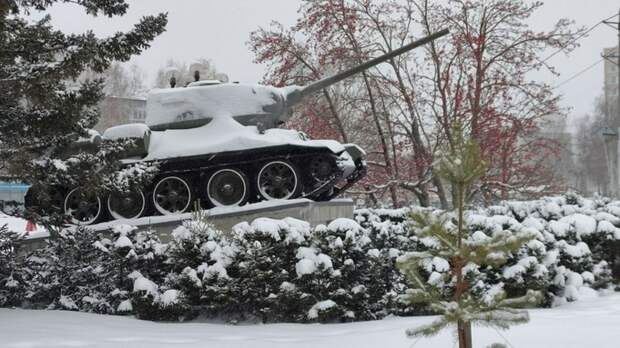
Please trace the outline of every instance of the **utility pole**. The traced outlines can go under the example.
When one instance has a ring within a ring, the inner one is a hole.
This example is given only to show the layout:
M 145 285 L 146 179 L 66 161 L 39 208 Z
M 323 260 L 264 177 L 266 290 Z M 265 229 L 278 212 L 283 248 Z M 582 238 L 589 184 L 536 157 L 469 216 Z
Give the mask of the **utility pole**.
M 618 31 L 618 45 L 615 54 L 607 55 L 602 57 L 605 59 L 616 65 L 616 69 L 618 74 L 617 86 L 618 90 L 616 96 L 616 104 L 617 122 L 620 122 L 620 8 L 616 22 L 610 21 L 603 21 L 603 22 Z M 611 175 L 613 195 L 611 196 L 618 197 L 620 194 L 620 166 L 618 165 L 614 168 L 610 168 Z M 620 164 L 620 147 L 615 150 L 616 158 L 610 161 L 608 159 L 608 163 L 613 163 Z M 618 129 L 614 129 L 615 133 L 617 134 Z M 607 96 L 606 98 L 606 106 L 607 104 Z M 604 94 L 607 95 L 607 90 Z M 609 154 L 612 155 L 614 151 Z M 613 58 L 615 58 L 615 63 L 613 59 Z M 618 124 L 614 122 L 613 124 Z M 608 110 L 607 105 L 606 108 Z

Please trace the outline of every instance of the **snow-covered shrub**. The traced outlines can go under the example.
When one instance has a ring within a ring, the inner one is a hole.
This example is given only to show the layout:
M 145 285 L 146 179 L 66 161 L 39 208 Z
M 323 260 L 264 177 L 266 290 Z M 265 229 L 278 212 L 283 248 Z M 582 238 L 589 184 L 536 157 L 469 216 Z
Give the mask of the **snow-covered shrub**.
M 133 284 L 130 276 L 135 270 L 139 270 L 145 276 L 160 281 L 164 278 L 167 273 L 168 273 L 164 263 L 167 258 L 164 254 L 167 245 L 161 243 L 152 230 L 139 230 L 135 227 L 127 225 L 116 225 L 110 230 L 112 239 L 102 238 L 93 245 L 106 253 L 110 260 L 108 265 L 105 266 L 108 270 L 113 283 L 116 287 L 112 293 L 110 302 L 118 309 L 121 303 L 129 299 Z M 123 306 L 121 306 L 121 314 L 123 311 Z
M 129 300 L 133 283 L 128 277 L 136 268 L 148 276 L 161 278 L 165 272 L 162 254 L 165 248 L 150 231 L 137 231 L 132 226 L 118 225 L 110 233 L 102 235 L 84 227 L 80 227 L 62 230 L 56 238 L 49 239 L 45 247 L 36 251 L 26 259 L 22 267 L 31 271 L 32 276 L 28 280 L 28 289 L 24 298 L 33 306 L 103 313 L 128 313 L 130 305 Z
M 209 250 L 208 243 L 218 241 L 221 237 L 221 232 L 214 227 L 205 216 L 196 215 L 190 220 L 186 221 L 180 226 L 173 230 L 171 234 L 172 239 L 168 244 L 167 261 L 175 272 L 181 272 L 187 267 L 196 269 L 209 258 Z
M 353 220 L 341 218 L 333 221 L 327 226 L 319 226 L 314 230 L 311 238 L 312 250 L 316 253 L 317 277 L 308 279 L 304 285 L 313 286 L 314 290 L 309 287 L 306 292 L 321 296 L 316 299 L 316 303 L 326 303 L 323 301 L 332 301 L 326 310 L 320 310 L 322 306 L 317 309 L 320 315 L 312 316 L 316 311 L 308 312 L 308 319 L 314 319 L 336 321 L 368 320 L 377 318 L 375 305 L 381 302 L 385 290 L 380 278 L 381 267 L 376 266 L 383 264 L 384 260 L 379 250 L 374 247 L 366 229 Z M 313 259 L 312 253 L 304 259 Z
M 396 266 L 396 259 L 413 252 L 422 252 L 434 247 L 432 239 L 418 238 L 407 217 L 420 208 L 363 210 L 356 211 L 354 220 L 338 219 L 329 224 L 310 228 L 308 223 L 290 218 L 279 220 L 261 218 L 249 223 L 239 223 L 228 233 L 221 233 L 203 217 L 197 216 L 173 231 L 171 241 L 164 244 L 150 231 L 140 231 L 130 226 L 118 226 L 106 233 L 96 233 L 82 227 L 63 230 L 43 248 L 29 255 L 17 257 L 14 238 L 5 233 L 0 234 L 0 305 L 19 305 L 20 301 L 32 307 L 55 308 L 113 314 L 134 314 L 141 318 L 153 320 L 183 320 L 198 314 L 227 320 L 256 319 L 267 322 L 343 321 L 377 319 L 389 314 L 404 315 L 426 314 L 429 308 L 405 304 L 408 285 L 403 274 Z M 573 195 L 525 202 L 508 202 L 467 212 L 468 243 L 479 243 L 498 234 L 514 235 L 525 230 L 535 237 L 517 251 L 497 256 L 506 260 L 500 269 L 470 263 L 463 268 L 468 281 L 481 298 L 499 287 L 509 297 L 524 295 L 529 290 L 538 290 L 545 295 L 544 305 L 552 305 L 593 295 L 593 289 L 606 288 L 613 282 L 612 269 L 618 266 L 618 243 L 620 239 L 620 203 L 590 200 Z M 420 267 L 428 283 L 439 291 L 450 291 L 453 276 L 449 271 L 449 260 L 439 258 L 431 260 Z
M 396 260 L 405 253 L 423 248 L 423 244 L 412 232 L 408 224 L 408 218 L 412 211 L 421 209 L 415 208 L 402 208 L 400 209 L 360 209 L 355 212 L 355 219 L 368 233 L 372 246 L 369 253 L 370 272 L 377 281 L 370 283 L 369 290 L 375 298 L 381 293 L 381 299 L 370 305 L 375 316 L 379 317 L 389 314 L 399 315 L 418 314 L 425 312 L 423 308 L 414 308 L 401 299 L 408 286 L 404 274 L 396 266 Z
M 91 230 L 81 227 L 62 230 L 57 237 L 47 240 L 45 247 L 36 251 L 27 258 L 23 266 L 32 270 L 32 276 L 28 281 L 28 290 L 25 298 L 32 306 L 72 310 L 80 310 L 101 313 L 114 313 L 115 307 L 109 300 L 109 296 L 115 288 L 115 284 L 111 270 L 108 266 L 112 264 L 109 252 L 100 246 L 99 236 Z
M 282 283 L 291 282 L 297 277 L 298 263 L 297 252 L 300 247 L 305 245 L 310 229 L 309 223 L 290 218 L 279 220 L 261 218 L 254 220 L 251 224 L 243 223 L 233 226 L 231 246 L 235 252 L 234 258 L 226 270 L 229 277 L 227 284 L 230 292 L 228 307 L 223 309 L 225 316 L 241 315 L 241 318 L 259 318 L 263 321 L 295 320 L 295 310 L 291 308 L 286 308 L 285 305 L 290 302 L 284 299 L 279 304 L 279 297 L 285 297 L 289 295 L 287 288 L 282 289 Z
M 234 251 L 220 232 L 203 216 L 195 214 L 193 218 L 177 228 L 172 233 L 172 239 L 168 244 L 166 264 L 170 265 L 171 270 L 166 277 L 165 286 L 171 289 L 177 289 L 181 290 L 186 300 L 193 305 L 208 309 L 209 314 L 218 312 L 220 305 L 227 302 L 227 289 L 225 284 L 227 277 L 226 268 L 231 261 Z
M 23 258 L 19 254 L 20 243 L 24 237 L 17 233 L 11 232 L 4 226 L 0 226 L 0 307 L 9 306 L 17 306 L 21 304 L 26 288 L 26 284 L 25 280 L 28 276 L 28 269 L 21 266 L 23 263 Z
M 535 201 L 517 202 L 504 202 L 499 205 L 478 209 L 467 214 L 467 225 L 472 239 L 490 237 L 503 231 L 508 231 L 513 234 L 518 231 L 529 230 L 537 236 L 514 253 L 507 255 L 507 263 L 498 271 L 488 268 L 479 268 L 470 275 L 480 274 L 470 281 L 477 281 L 481 289 L 501 283 L 508 296 L 521 296 L 529 290 L 539 290 L 546 296 L 543 305 L 551 305 L 577 299 L 590 294 L 590 288 L 601 288 L 608 287 L 612 281 L 610 264 L 615 262 L 614 248 L 620 239 L 614 224 L 620 224 L 618 215 L 614 215 L 614 203 L 601 200 L 591 200 L 570 194 L 562 197 L 550 197 Z
M 131 292 L 131 308 L 139 319 L 159 321 L 182 321 L 193 316 L 190 303 L 188 302 L 183 293 L 175 289 L 170 289 L 162 291 L 156 283 L 145 277 L 140 272 L 134 271 L 129 277 L 133 282 L 133 288 Z

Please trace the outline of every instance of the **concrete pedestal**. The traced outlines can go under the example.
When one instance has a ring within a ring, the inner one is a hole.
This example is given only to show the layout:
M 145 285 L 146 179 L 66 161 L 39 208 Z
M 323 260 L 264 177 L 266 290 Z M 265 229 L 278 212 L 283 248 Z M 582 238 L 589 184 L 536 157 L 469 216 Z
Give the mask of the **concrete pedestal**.
M 273 202 L 264 202 L 231 208 L 215 208 L 207 211 L 207 217 L 216 227 L 225 232 L 230 231 L 233 226 L 243 221 L 251 222 L 257 218 L 264 217 L 278 219 L 290 217 L 309 222 L 313 227 L 322 224 L 326 224 L 338 218 L 353 218 L 354 205 L 351 199 L 338 199 L 327 202 L 316 202 L 306 199 L 296 199 Z M 114 221 L 88 226 L 94 230 L 106 233 L 116 225 L 127 224 L 143 229 L 149 228 L 154 230 L 163 242 L 169 241 L 171 232 L 185 221 L 192 218 L 192 213 L 174 215 L 145 217 L 128 221 Z M 25 240 L 26 249 L 32 250 L 42 246 L 46 238 L 34 238 Z

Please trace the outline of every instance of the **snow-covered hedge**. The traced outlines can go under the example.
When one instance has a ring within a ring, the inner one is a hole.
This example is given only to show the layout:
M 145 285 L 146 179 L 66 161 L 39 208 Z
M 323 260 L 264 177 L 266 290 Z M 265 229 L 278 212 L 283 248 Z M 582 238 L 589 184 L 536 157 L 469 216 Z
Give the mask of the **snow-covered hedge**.
M 300 322 L 370 320 L 390 314 L 406 315 L 427 313 L 427 308 L 407 306 L 401 299 L 407 291 L 407 283 L 395 263 L 406 253 L 434 247 L 434 240 L 419 239 L 408 221 L 409 214 L 418 208 L 401 209 L 363 209 L 356 212 L 355 220 L 338 219 L 326 226 L 311 228 L 308 223 L 291 218 L 276 220 L 264 218 L 236 225 L 232 231 L 220 232 L 202 218 L 190 221 L 174 230 L 170 243 L 161 243 L 153 233 L 120 225 L 106 238 L 84 229 L 68 230 L 31 255 L 20 257 L 14 251 L 11 237 L 0 240 L 2 263 L 0 267 L 0 305 L 19 305 L 118 314 L 133 314 L 147 320 L 183 320 L 199 314 L 229 320 L 248 320 Z M 620 202 L 586 199 L 572 195 L 525 202 L 509 202 L 469 212 L 467 217 L 472 242 L 500 233 L 528 230 L 537 236 L 514 255 L 504 255 L 509 260 L 500 271 L 468 264 L 467 275 L 475 288 L 486 291 L 492 287 L 502 287 L 511 295 L 523 294 L 528 289 L 537 289 L 544 293 L 546 306 L 595 295 L 594 289 L 609 287 L 613 283 L 612 271 L 620 255 Z M 430 283 L 449 292 L 451 280 L 448 260 L 437 258 L 424 265 Z
M 607 287 L 620 276 L 620 201 L 586 199 L 573 194 L 523 202 L 509 201 L 497 205 L 470 211 L 467 215 L 467 226 L 470 231 L 470 242 L 475 243 L 477 239 L 486 238 L 505 231 L 513 232 L 528 230 L 536 235 L 535 239 L 529 242 L 515 254 L 507 255 L 508 261 L 501 270 L 483 269 L 474 264 L 467 267 L 468 275 L 475 286 L 486 287 L 500 283 L 509 296 L 524 295 L 527 289 L 541 290 L 545 296 L 544 306 L 549 306 L 595 294 L 593 290 Z M 357 210 L 356 220 L 365 228 L 379 233 L 380 237 L 372 237 L 375 242 L 385 240 L 388 247 L 405 251 L 409 250 L 420 251 L 434 246 L 434 240 L 418 240 L 407 223 L 407 215 L 423 210 L 416 207 L 396 210 L 389 209 Z M 447 272 L 447 260 L 435 260 L 427 268 L 430 283 L 450 281 L 451 277 Z

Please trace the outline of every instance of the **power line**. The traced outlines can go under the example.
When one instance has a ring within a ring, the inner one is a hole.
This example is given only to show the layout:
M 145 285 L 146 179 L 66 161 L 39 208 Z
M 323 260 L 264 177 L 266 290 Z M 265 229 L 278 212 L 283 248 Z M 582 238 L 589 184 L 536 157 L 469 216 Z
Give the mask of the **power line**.
M 588 29 L 582 33 L 578 36 L 566 43 L 557 50 L 539 62 L 542 63 L 540 64 L 544 63 L 556 55 L 561 52 L 570 44 L 572 44 L 584 37 L 589 33 L 602 24 L 603 24 L 607 21 L 617 16 L 619 14 L 615 14 L 607 18 L 601 20 L 593 25 Z M 526 73 L 534 69 L 534 67 L 533 67 L 526 71 Z
M 591 65 L 587 67 L 558 84 L 551 88 L 555 89 L 569 82 L 595 67 L 599 64 L 604 61 L 604 58 L 602 58 L 597 61 Z

